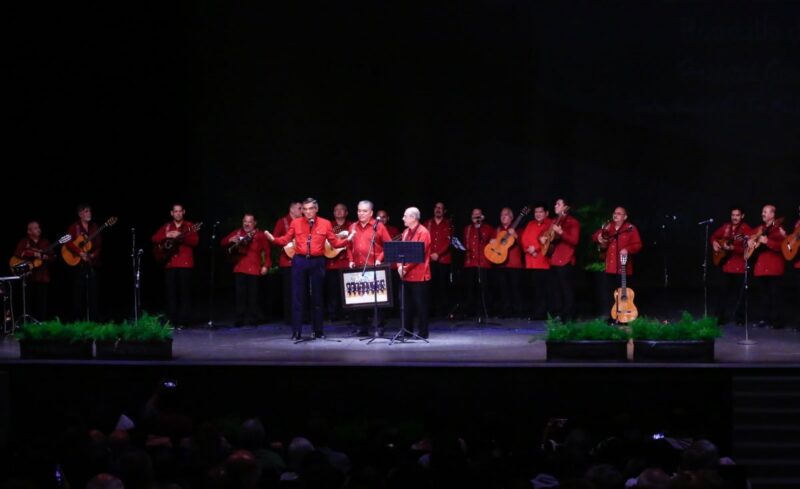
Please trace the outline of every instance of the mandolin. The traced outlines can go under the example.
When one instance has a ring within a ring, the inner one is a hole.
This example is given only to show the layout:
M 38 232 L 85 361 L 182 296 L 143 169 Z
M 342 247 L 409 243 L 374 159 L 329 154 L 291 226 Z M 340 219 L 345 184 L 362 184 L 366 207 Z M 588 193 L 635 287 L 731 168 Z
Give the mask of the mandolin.
M 509 235 L 507 230 L 501 230 L 484 248 L 484 256 L 491 262 L 498 265 L 504 263 L 508 258 L 508 253 L 511 247 L 515 244 L 516 240 L 514 236 Z M 524 216 L 530 212 L 530 208 L 526 206 L 520 210 L 519 214 L 512 223 L 510 229 L 516 229 Z
M 190 226 L 185 231 L 181 231 L 179 235 L 173 238 L 167 238 L 161 242 L 153 244 L 153 250 L 154 258 L 159 262 L 169 262 L 174 255 L 178 253 L 181 244 L 186 234 L 195 232 L 201 229 L 204 223 L 200 222 Z
M 614 305 L 611 310 L 611 317 L 618 323 L 626 324 L 634 320 L 638 317 L 638 310 L 633 302 L 635 295 L 633 289 L 627 287 L 627 280 L 626 267 L 628 255 L 620 255 L 620 277 L 621 283 L 619 288 L 614 291 Z
M 22 273 L 26 273 L 41 266 L 43 262 L 42 258 L 24 258 L 16 256 L 12 256 L 9 263 L 12 273 L 18 274 Z M 40 255 L 48 255 L 58 247 L 72 240 L 72 237 L 69 233 L 60 238 L 57 242 L 53 244 L 44 250 L 33 250 L 40 252 Z
M 797 255 L 800 244 L 800 226 L 796 226 L 794 231 L 786 237 L 782 243 L 781 248 L 783 255 L 786 260 L 791 261 L 795 259 Z
M 556 225 L 560 226 L 566 217 L 569 207 L 565 206 L 564 210 L 559 216 L 556 221 L 552 223 L 549 229 L 542 235 L 546 238 L 542 243 L 541 253 L 546 256 L 552 255 L 554 248 L 552 244 L 556 234 L 554 228 Z
M 748 261 L 755 251 L 759 248 L 761 244 L 758 240 L 762 236 L 768 235 L 774 226 L 779 226 L 783 223 L 783 218 L 774 219 L 769 225 L 764 225 L 760 226 L 758 231 L 749 237 L 744 250 L 744 259 Z
M 254 229 L 244 235 L 238 237 L 237 241 L 231 242 L 226 251 L 230 254 L 239 253 L 247 246 L 251 243 L 257 231 Z
M 92 248 L 92 240 L 107 228 L 113 226 L 117 221 L 117 217 L 111 217 L 93 233 L 89 236 L 82 234 L 74 239 L 74 246 L 76 246 L 80 252 L 89 252 Z M 62 257 L 67 265 L 72 266 L 77 266 L 83 261 L 80 256 L 80 254 L 75 252 L 68 247 L 64 246 L 61 251 Z

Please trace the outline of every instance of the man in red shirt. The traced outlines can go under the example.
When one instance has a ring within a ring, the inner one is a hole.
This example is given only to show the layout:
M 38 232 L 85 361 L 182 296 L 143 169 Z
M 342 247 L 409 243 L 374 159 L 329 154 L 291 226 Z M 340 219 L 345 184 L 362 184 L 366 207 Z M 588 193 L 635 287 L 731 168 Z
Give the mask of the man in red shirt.
M 534 301 L 531 319 L 540 320 L 546 319 L 548 307 L 552 307 L 552 294 L 549 284 L 549 272 L 550 262 L 542 251 L 542 244 L 540 238 L 549 229 L 552 222 L 549 218 L 549 213 L 544 203 L 538 203 L 534 205 L 534 218 L 526 227 L 521 237 L 521 244 L 525 254 L 525 266 L 530 272 L 534 293 Z
M 795 329 L 800 330 L 800 257 L 796 257 L 793 268 L 796 279 L 796 298 L 795 307 L 797 315 L 795 322 Z M 797 233 L 800 229 L 800 219 L 798 219 L 795 224 L 793 233 Z M 800 206 L 798 206 L 798 211 L 800 211 Z
M 261 276 L 266 275 L 271 265 L 270 246 L 265 236 L 257 227 L 257 222 L 253 214 L 247 214 L 243 215 L 242 227 L 232 232 L 221 240 L 221 244 L 235 260 L 234 268 L 236 303 L 236 327 L 245 324 L 256 324 L 262 320 L 262 314 L 258 303 L 259 297 L 259 284 Z
M 380 265 L 383 261 L 384 256 L 383 247 L 385 242 L 391 241 L 391 237 L 382 223 L 372 218 L 374 206 L 372 202 L 367 200 L 361 200 L 357 206 L 357 221 L 349 227 L 353 237 L 347 247 L 347 255 L 350 268 L 361 268 Z M 368 335 L 368 329 L 370 314 L 373 308 L 355 310 L 352 315 L 354 324 L 358 327 L 357 335 L 362 336 Z M 378 309 L 378 321 L 381 320 L 381 309 Z
M 613 212 L 610 226 L 598 229 L 591 238 L 606 250 L 606 268 L 604 276 L 607 301 L 604 310 L 609 312 L 614 304 L 613 292 L 619 287 L 619 278 L 621 271 L 620 257 L 624 256 L 628 258 L 626 268 L 627 282 L 630 287 L 634 269 L 632 256 L 642 250 L 642 242 L 637 228 L 628 221 L 627 210 L 623 207 L 617 207 Z
M 189 323 L 191 307 L 191 276 L 194 265 L 193 250 L 199 243 L 199 236 L 191 222 L 185 220 L 185 208 L 180 204 L 174 204 L 170 213 L 172 220 L 159 228 L 150 240 L 157 246 L 163 247 L 169 242 L 172 252 L 166 256 L 165 271 L 165 286 L 167 302 L 167 316 L 170 322 L 177 327 L 183 327 Z
M 499 317 L 521 317 L 523 308 L 522 287 L 524 272 L 523 254 L 519 236 L 511 225 L 515 215 L 511 208 L 505 207 L 500 211 L 500 224 L 495 231 L 498 236 L 502 231 L 515 238 L 515 242 L 508 250 L 507 260 L 501 264 L 495 265 L 492 271 L 500 296 L 498 301 L 499 305 L 498 313 Z
M 282 288 L 282 307 L 284 322 L 291 325 L 291 270 L 292 260 L 283 248 L 279 251 L 278 264 L 281 276 Z M 272 233 L 275 236 L 281 236 L 286 233 L 292 220 L 302 216 L 302 203 L 298 201 L 290 202 L 288 210 L 288 214 L 278 219 L 275 224 Z M 289 246 L 294 247 L 293 242 Z
M 97 231 L 98 227 L 92 220 L 92 207 L 88 204 L 84 203 L 78 205 L 76 209 L 80 219 L 69 226 L 67 232 L 72 236 L 72 240 L 64 245 L 76 256 L 80 256 L 82 262 L 73 268 L 73 319 L 86 318 L 87 321 L 99 321 L 99 306 L 98 297 L 99 267 L 102 254 L 102 235 L 96 234 L 91 240 L 91 249 L 85 252 L 75 245 L 75 240 L 82 235 L 88 237 Z
M 737 323 L 744 323 L 744 303 L 742 299 L 744 272 L 745 272 L 744 247 L 747 238 L 752 234 L 752 230 L 743 220 L 745 216 L 741 207 L 733 206 L 730 210 L 730 221 L 719 227 L 710 237 L 710 243 L 714 252 L 723 250 L 727 251 L 727 256 L 722 263 L 722 282 L 717 300 L 715 315 L 717 316 L 719 324 L 725 324 L 729 321 L 727 313 L 731 303 L 733 303 L 733 317 Z
M 326 301 L 328 317 L 329 321 L 335 321 L 340 320 L 342 316 L 341 299 L 342 295 L 341 286 L 341 271 L 347 269 L 349 264 L 346 251 L 343 249 L 333 258 L 327 258 L 325 266 L 326 270 L 325 281 Z M 339 203 L 334 206 L 333 213 L 334 218 L 331 222 L 334 234 L 350 229 L 352 222 L 347 219 L 349 213 L 346 204 Z
M 399 239 L 400 233 L 398 228 L 390 224 L 390 216 L 386 210 L 381 209 L 376 212 L 376 217 L 385 227 L 390 236 L 394 239 Z
M 325 275 L 325 263 L 324 250 L 326 238 L 335 247 L 346 247 L 348 239 L 343 239 L 334 234 L 331 222 L 326 219 L 317 216 L 319 207 L 316 199 L 308 198 L 302 204 L 303 217 L 292 220 L 286 234 L 277 237 L 265 230 L 268 239 L 279 246 L 284 246 L 294 239 L 296 252 L 292 262 L 292 339 L 301 339 L 302 317 L 303 305 L 309 293 L 308 287 L 310 282 L 313 312 L 312 310 L 313 338 L 324 338 L 323 325 L 322 291 Z M 343 230 L 340 235 L 349 238 L 347 231 Z
M 491 268 L 491 262 L 485 257 L 484 248 L 496 234 L 494 228 L 484 223 L 485 216 L 480 208 L 472 209 L 471 218 L 472 224 L 465 226 L 463 233 L 463 243 L 466 250 L 463 271 L 463 282 L 465 289 L 465 313 L 477 315 L 479 323 L 489 314 L 488 307 L 491 302 L 490 289 L 487 282 L 488 278 L 487 270 Z
M 34 318 L 43 321 L 48 319 L 48 291 L 50 280 L 49 267 L 55 258 L 55 252 L 45 253 L 50 247 L 49 241 L 42 237 L 41 227 L 37 221 L 30 221 L 27 225 L 27 236 L 18 242 L 15 251 L 14 256 L 25 260 L 30 263 L 29 267 L 32 267 L 35 260 L 41 260 L 41 265 L 30 269 L 29 273 L 25 276 L 27 293 L 26 302 L 28 311 L 32 312 Z
M 435 317 L 444 317 L 449 313 L 452 305 L 451 291 L 452 287 L 452 270 L 451 239 L 455 234 L 453 222 L 446 216 L 447 212 L 444 202 L 436 202 L 433 211 L 433 217 L 424 222 L 424 227 L 429 231 L 431 238 L 431 286 L 433 295 L 434 307 L 433 313 Z
M 419 221 L 421 212 L 415 207 L 410 207 L 404 211 L 403 220 L 406 228 L 402 234 L 402 241 L 413 241 L 422 242 L 424 247 L 424 261 L 420 263 L 397 264 L 398 273 L 404 284 L 404 301 L 406 308 L 404 329 L 413 333 L 414 318 L 417 317 L 417 328 L 419 336 L 425 339 L 429 338 L 429 283 L 431 279 L 431 236 L 428 230 Z
M 781 245 L 787 234 L 782 226 L 775 222 L 776 214 L 776 206 L 768 204 L 761 209 L 762 224 L 753 231 L 762 235 L 755 241 L 749 239 L 748 246 L 754 246 L 757 242 L 759 246 L 756 252 L 754 274 L 760 297 L 761 309 L 758 314 L 760 318 L 758 325 L 779 329 L 784 328 L 782 310 L 783 306 L 781 284 L 782 277 L 785 271 L 785 261 L 781 252 Z
M 574 270 L 575 260 L 575 250 L 578 244 L 580 235 L 580 222 L 569 213 L 570 207 L 565 199 L 559 198 L 554 205 L 555 219 L 551 227 L 554 233 L 553 241 L 550 246 L 550 255 L 549 259 L 554 303 L 553 309 L 556 315 L 566 321 L 575 319 Z

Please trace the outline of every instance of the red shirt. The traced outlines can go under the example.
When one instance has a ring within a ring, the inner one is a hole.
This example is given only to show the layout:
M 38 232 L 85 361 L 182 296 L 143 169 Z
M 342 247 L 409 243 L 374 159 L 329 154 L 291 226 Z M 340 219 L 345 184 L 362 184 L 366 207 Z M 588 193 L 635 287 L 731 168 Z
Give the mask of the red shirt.
M 348 240 L 339 238 L 333 233 L 333 228 L 331 222 L 326 219 L 319 217 L 316 218 L 313 228 L 313 234 L 307 219 L 303 216 L 292 220 L 286 233 L 282 236 L 275 236 L 274 243 L 280 246 L 284 246 L 294 239 L 295 243 L 296 254 L 304 256 L 308 255 L 307 251 L 310 237 L 310 255 L 314 257 L 324 256 L 324 244 L 326 239 L 335 247 L 345 247 Z
M 26 237 L 20 240 L 17 245 L 15 251 L 14 256 L 32 261 L 36 258 L 35 253 L 47 250 L 51 244 L 46 238 L 40 238 L 38 242 L 34 242 L 30 238 Z M 33 269 L 27 279 L 29 283 L 50 283 L 49 269 L 49 265 L 55 258 L 55 251 L 52 251 L 42 259 L 42 265 Z
M 503 263 L 495 266 L 495 268 L 502 268 L 517 269 L 524 268 L 523 256 L 522 248 L 520 242 L 520 237 L 517 233 L 515 237 L 515 242 L 508 250 L 507 260 Z M 502 231 L 508 231 L 509 226 L 499 225 L 496 230 L 495 237 Z
M 796 259 L 794 265 L 793 269 L 800 269 L 800 259 Z M 794 230 L 794 232 L 797 232 L 800 227 L 800 220 L 798 220 L 795 225 Z
M 326 269 L 331 270 L 340 270 L 349 268 L 349 262 L 346 250 L 342 250 L 335 258 L 326 259 Z M 334 234 L 350 229 L 352 222 L 346 221 L 341 225 L 336 224 L 335 221 L 331 221 Z M 333 246 L 336 248 L 340 248 L 342 246 Z
M 179 242 L 177 251 L 166 264 L 164 268 L 193 268 L 194 264 L 193 259 L 193 249 L 199 242 L 199 236 L 196 230 L 185 234 Z M 171 221 L 158 229 L 151 239 L 152 243 L 161 243 L 167 239 L 167 233 L 171 231 L 179 231 L 191 228 L 193 224 L 188 221 L 183 221 L 180 228 L 175 225 L 174 221 Z
M 562 232 L 561 236 L 554 232 L 555 237 L 551 246 L 554 246 L 552 255 L 550 257 L 550 265 L 555 266 L 574 265 L 576 261 L 575 256 L 575 250 L 578 244 L 580 235 L 580 224 L 578 220 L 570 215 L 566 215 L 561 222 Z
M 744 274 L 745 269 L 744 254 L 744 249 L 745 239 L 735 239 L 733 242 L 733 250 L 728 250 L 728 255 L 722 266 L 723 273 Z M 738 235 L 742 235 L 746 237 L 751 235 L 753 231 L 746 223 L 742 222 L 736 226 L 729 222 L 719 227 L 712 235 L 710 239 L 712 246 L 715 241 L 734 237 Z
M 70 225 L 67 231 L 72 237 L 72 240 L 64 245 L 76 256 L 80 256 L 80 249 L 75 245 L 75 241 L 79 236 L 84 235 L 87 237 L 97 231 L 98 227 L 94 222 L 89 222 L 87 230 L 82 225 L 82 221 L 79 220 Z M 99 265 L 102 252 L 102 236 L 98 233 L 91 241 L 91 249 L 88 253 L 92 265 Z
M 606 273 L 613 274 L 619 274 L 621 270 L 619 262 L 619 250 L 623 249 L 627 249 L 628 253 L 628 259 L 626 269 L 626 275 L 633 275 L 633 259 L 632 255 L 638 253 L 642 248 L 642 242 L 637 228 L 632 224 L 624 222 L 618 231 L 612 224 L 607 231 L 609 238 L 606 255 Z M 593 241 L 598 242 L 603 228 L 596 230 L 592 237 Z
M 374 248 L 370 251 L 376 220 L 371 218 L 370 221 L 363 225 L 359 222 L 352 223 L 349 229 L 355 233 L 351 241 L 347 247 L 347 256 L 348 262 L 352 262 L 357 266 L 363 266 L 367 261 L 367 255 L 369 255 L 369 259 L 368 266 L 374 266 L 376 258 L 382 263 L 384 259 L 383 242 L 391 241 L 391 237 L 386 228 L 382 223 L 378 223 L 375 236 Z
M 233 272 L 249 275 L 260 275 L 262 266 L 271 267 L 270 245 L 264 233 L 256 228 L 252 239 L 248 245 L 240 247 L 233 254 L 236 261 Z M 231 245 L 231 239 L 235 237 L 243 237 L 248 234 L 241 228 L 234 231 L 221 240 L 222 247 L 228 249 Z
M 452 256 L 450 251 L 451 239 L 454 234 L 454 227 L 450 219 L 444 217 L 441 222 L 437 223 L 435 219 L 431 218 L 424 223 L 424 227 L 428 230 L 431 238 L 431 253 L 438 253 L 438 263 L 445 265 L 452 263 Z
M 289 213 L 287 215 L 277 220 L 272 233 L 275 236 L 282 236 L 287 233 L 290 224 L 293 219 Z M 292 260 L 283 249 L 282 249 L 279 255 L 278 264 L 279 267 L 284 268 L 291 267 Z
M 766 235 L 768 240 L 766 244 L 761 244 L 758 251 L 754 271 L 755 277 L 764 276 L 783 276 L 785 269 L 785 260 L 782 254 L 781 247 L 782 243 L 786 236 L 786 233 L 782 226 L 773 226 Z M 758 233 L 763 229 L 763 224 L 753 231 Z
M 414 229 L 406 228 L 402 235 L 402 241 L 414 241 L 423 242 L 424 246 L 424 261 L 420 263 L 405 263 L 405 274 L 402 278 L 408 282 L 421 282 L 431 280 L 430 265 L 431 241 L 431 234 L 422 224 L 418 224 Z M 398 262 L 398 268 L 402 265 Z
M 550 218 L 546 218 L 541 222 L 534 220 L 528 223 L 521 237 L 521 244 L 525 258 L 525 265 L 527 269 L 549 269 L 550 264 L 546 256 L 541 253 L 542 247 L 539 237 L 550 228 L 552 221 Z M 537 253 L 537 256 L 533 256 L 525 250 L 532 245 Z
M 388 233 L 392 238 L 393 240 L 396 236 L 397 238 L 401 233 L 398 228 L 389 224 L 390 225 L 385 225 L 386 229 Z
M 495 237 L 495 229 L 485 224 L 478 227 L 471 224 L 464 228 L 464 245 L 466 249 L 465 255 L 464 268 L 480 267 L 481 268 L 490 268 L 492 264 L 485 256 L 484 249 L 491 239 Z

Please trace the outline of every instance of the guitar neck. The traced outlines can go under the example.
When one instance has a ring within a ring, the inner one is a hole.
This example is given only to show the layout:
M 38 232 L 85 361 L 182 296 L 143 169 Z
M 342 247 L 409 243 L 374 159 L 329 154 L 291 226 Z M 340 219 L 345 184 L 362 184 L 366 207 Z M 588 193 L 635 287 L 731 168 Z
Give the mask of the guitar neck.
M 626 296 L 627 282 L 626 264 L 621 264 L 621 284 L 622 296 Z

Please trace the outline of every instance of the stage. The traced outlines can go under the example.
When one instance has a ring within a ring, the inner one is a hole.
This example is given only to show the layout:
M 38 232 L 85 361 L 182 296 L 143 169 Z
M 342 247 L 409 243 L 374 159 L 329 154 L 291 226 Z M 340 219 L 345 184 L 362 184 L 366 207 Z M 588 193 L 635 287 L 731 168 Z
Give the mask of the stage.
M 419 340 L 389 343 L 399 327 L 399 320 L 389 320 L 383 337 L 369 343 L 354 335 L 352 326 L 344 322 L 325 325 L 326 340 L 316 340 L 299 343 L 290 340 L 291 329 L 288 325 L 277 323 L 246 327 L 191 328 L 174 331 L 173 360 L 168 363 L 191 365 L 355 366 L 494 367 L 514 367 L 549 368 L 586 366 L 595 367 L 662 368 L 681 366 L 673 363 L 612 363 L 588 362 L 575 363 L 547 362 L 544 338 L 546 327 L 542 321 L 498 320 L 492 325 L 480 325 L 474 322 L 458 322 L 440 321 L 432 323 L 429 343 Z M 737 343 L 745 337 L 744 326 L 725 325 L 723 337 L 715 341 L 715 363 L 689 364 L 694 367 L 722 368 L 731 367 L 800 367 L 800 333 L 792 329 L 781 330 L 750 328 L 750 338 L 756 341 L 756 345 L 744 346 Z M 0 341 L 0 363 L 40 363 L 44 361 L 19 360 L 19 345 L 14 338 L 7 336 Z M 48 361 L 44 363 L 78 363 L 95 364 L 110 363 L 100 360 L 82 361 Z M 310 327 L 304 325 L 304 336 L 310 337 Z

